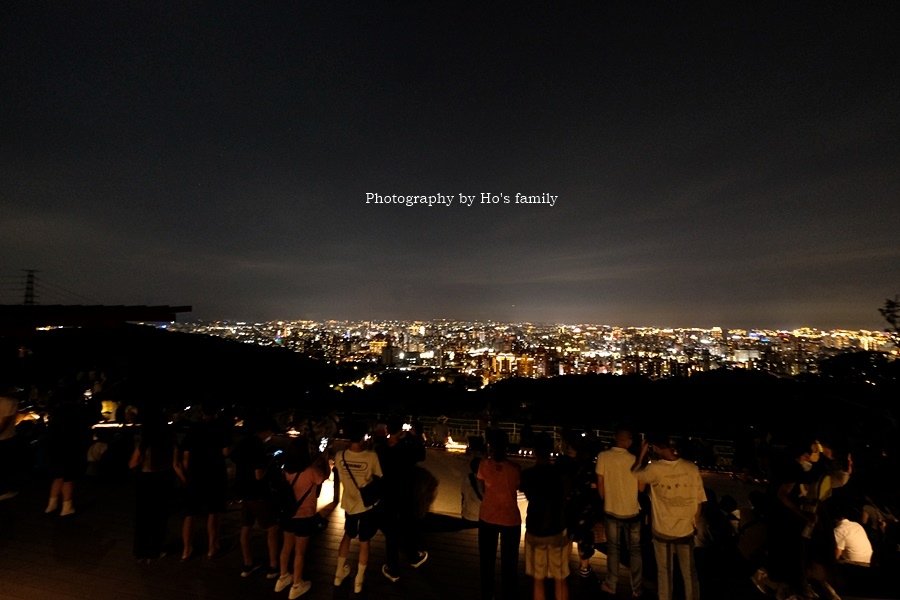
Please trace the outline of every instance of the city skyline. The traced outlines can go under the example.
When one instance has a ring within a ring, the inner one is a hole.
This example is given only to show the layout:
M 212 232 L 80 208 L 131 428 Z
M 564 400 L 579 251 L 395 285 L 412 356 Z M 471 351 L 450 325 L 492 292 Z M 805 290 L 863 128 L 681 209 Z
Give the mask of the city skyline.
M 900 129 L 892 3 L 878 2 L 857 6 L 814 3 L 644 6 L 587 3 L 567 10 L 540 5 L 419 7 L 393 3 L 257 7 L 154 5 L 14 5 L 2 17 L 4 57 L 0 72 L 7 108 L 0 117 L 0 283 L 33 267 L 50 286 L 42 303 L 191 304 L 190 319 L 266 321 L 281 319 L 451 319 L 678 327 L 885 329 L 877 308 L 900 292 L 900 202 Z M 6 284 L 0 287 L 0 304 L 19 301 Z
M 892 332 L 888 327 L 874 328 L 850 328 L 844 327 L 822 328 L 805 325 L 793 328 L 761 327 L 728 327 L 721 324 L 713 325 L 699 325 L 620 324 L 614 323 L 586 322 L 547 322 L 525 321 L 504 321 L 493 319 L 475 320 L 446 318 L 418 319 L 383 318 L 347 319 L 338 318 L 308 319 L 304 318 L 288 319 L 253 320 L 239 319 L 197 319 L 185 318 L 172 323 L 168 326 L 187 326 L 221 324 L 225 325 L 326 324 L 344 324 L 356 327 L 364 325 L 372 327 L 382 326 L 413 325 L 466 324 L 474 326 L 563 328 L 586 327 L 629 330 L 694 331 L 732 330 L 743 332 L 787 333 L 799 335 L 805 332 L 826 334 L 858 333 L 875 334 L 889 342 Z
M 858 363 L 870 366 L 876 361 L 891 361 L 898 353 L 890 334 L 876 331 L 823 331 L 812 329 L 784 331 L 707 328 L 620 327 L 608 325 L 541 325 L 529 323 L 484 323 L 446 320 L 434 321 L 390 321 L 276 321 L 264 323 L 204 322 L 172 324 L 165 328 L 177 332 L 217 336 L 243 343 L 286 349 L 331 364 L 349 363 L 355 365 L 351 385 L 363 388 L 376 382 L 366 373 L 370 369 L 422 370 L 425 376 L 444 383 L 452 373 L 476 378 L 482 386 L 510 377 L 540 378 L 582 374 L 639 375 L 652 378 L 688 377 L 721 369 L 756 371 L 788 377 L 828 372 L 827 361 L 858 351 L 885 353 L 878 359 L 868 354 Z

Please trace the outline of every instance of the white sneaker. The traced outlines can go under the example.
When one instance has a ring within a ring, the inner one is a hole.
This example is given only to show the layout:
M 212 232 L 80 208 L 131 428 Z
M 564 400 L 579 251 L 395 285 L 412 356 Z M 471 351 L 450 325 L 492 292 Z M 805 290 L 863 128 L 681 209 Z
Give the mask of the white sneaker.
M 75 513 L 75 510 L 73 504 L 69 502 L 69 503 L 64 502 L 63 507 L 60 513 L 60 516 L 63 517 L 71 515 Z
M 280 592 L 282 591 L 292 584 L 292 574 L 286 574 L 278 577 L 275 584 L 274 591 L 276 592 Z
M 345 564 L 343 570 L 335 575 L 334 584 L 336 586 L 340 586 L 346 577 L 350 575 L 351 569 L 349 565 Z
M 294 600 L 298 598 L 309 591 L 311 587 L 311 581 L 302 581 L 301 581 L 291 586 L 291 588 L 288 596 L 289 600 Z
M 362 592 L 364 581 L 364 579 L 356 578 L 354 581 L 354 593 L 359 594 Z
M 397 575 L 395 575 L 390 572 L 386 564 L 382 566 L 381 572 L 387 579 L 393 583 L 398 581 L 401 578 Z
M 751 580 L 759 592 L 763 594 L 769 594 L 771 591 L 771 585 L 766 569 L 760 568 L 751 576 Z
M 429 552 L 422 550 L 418 555 L 415 561 L 411 563 L 412 568 L 417 568 L 424 564 L 428 560 L 429 556 Z

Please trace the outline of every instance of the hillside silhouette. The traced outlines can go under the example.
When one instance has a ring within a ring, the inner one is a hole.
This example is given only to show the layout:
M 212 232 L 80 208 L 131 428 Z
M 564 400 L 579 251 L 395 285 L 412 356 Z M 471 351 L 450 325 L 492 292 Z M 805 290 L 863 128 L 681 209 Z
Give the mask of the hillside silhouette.
M 34 385 L 43 390 L 75 385 L 89 374 L 106 378 L 103 395 L 125 403 L 158 402 L 166 407 L 209 399 L 220 406 L 257 405 L 278 409 L 299 403 L 346 376 L 338 366 L 312 360 L 285 349 L 263 347 L 210 336 L 165 331 L 149 326 L 126 324 L 118 327 L 61 329 L 36 332 L 28 341 L 3 339 L 2 368 L 5 381 L 19 385 Z M 28 349 L 25 357 L 19 348 L 24 345 Z

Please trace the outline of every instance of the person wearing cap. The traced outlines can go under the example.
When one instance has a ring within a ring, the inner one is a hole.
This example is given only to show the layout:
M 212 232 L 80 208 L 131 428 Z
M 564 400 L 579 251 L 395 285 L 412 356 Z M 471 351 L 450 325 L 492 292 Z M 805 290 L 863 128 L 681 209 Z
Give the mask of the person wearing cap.
M 674 561 L 677 557 L 684 584 L 685 598 L 689 600 L 699 600 L 700 596 L 696 565 L 693 552 L 695 525 L 702 503 L 707 500 L 698 467 L 679 456 L 674 440 L 666 436 L 658 436 L 642 442 L 640 453 L 633 464 L 633 471 L 637 481 L 650 485 L 652 536 L 657 568 L 658 600 L 671 600 L 673 596 Z M 649 462 L 651 450 L 656 459 Z

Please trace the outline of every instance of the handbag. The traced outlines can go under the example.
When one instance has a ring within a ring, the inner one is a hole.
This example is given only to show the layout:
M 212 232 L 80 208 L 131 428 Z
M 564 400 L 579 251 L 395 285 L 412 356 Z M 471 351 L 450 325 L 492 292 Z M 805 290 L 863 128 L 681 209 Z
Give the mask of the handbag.
M 328 520 L 325 516 L 320 513 L 316 513 L 313 517 L 313 529 L 315 533 L 321 532 L 326 530 L 328 526 Z
M 360 487 L 346 462 L 344 456 L 346 451 L 341 452 L 341 459 L 345 469 L 353 484 L 357 489 L 364 505 L 367 509 L 373 507 L 381 501 L 384 495 L 384 485 L 382 477 L 373 475 L 372 479 L 365 486 Z

